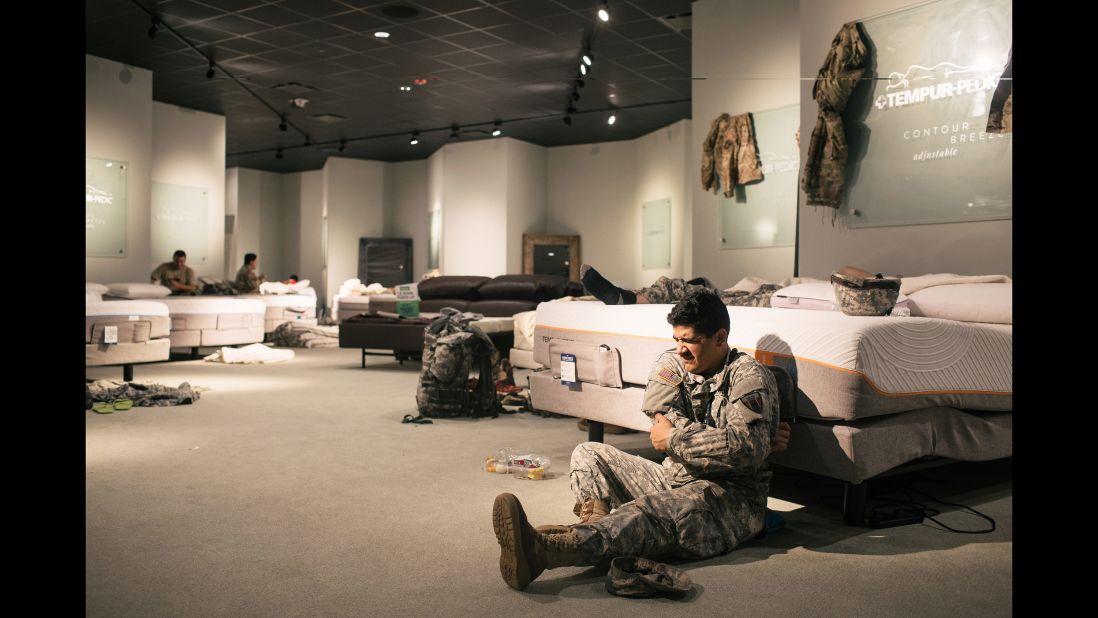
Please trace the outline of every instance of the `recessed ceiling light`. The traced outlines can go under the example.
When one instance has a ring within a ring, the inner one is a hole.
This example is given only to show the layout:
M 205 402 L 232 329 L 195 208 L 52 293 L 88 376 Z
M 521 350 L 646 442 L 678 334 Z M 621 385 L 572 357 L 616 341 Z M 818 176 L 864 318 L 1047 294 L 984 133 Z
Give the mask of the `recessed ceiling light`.
M 374 33 L 374 37 L 384 39 L 390 37 L 390 33 L 385 31 L 378 31 Z

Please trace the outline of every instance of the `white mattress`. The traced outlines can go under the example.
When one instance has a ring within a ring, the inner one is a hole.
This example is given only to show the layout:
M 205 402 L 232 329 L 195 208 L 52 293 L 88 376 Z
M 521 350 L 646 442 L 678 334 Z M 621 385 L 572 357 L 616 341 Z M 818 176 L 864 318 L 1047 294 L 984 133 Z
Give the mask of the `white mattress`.
M 267 305 L 263 301 L 249 298 L 224 297 L 218 296 L 203 296 L 201 297 L 169 297 L 155 301 L 167 305 L 171 315 L 184 315 L 251 314 L 265 315 Z
M 162 301 L 127 300 L 113 300 L 109 301 L 86 302 L 85 316 L 127 316 L 131 315 L 142 316 L 169 316 L 168 306 Z
M 519 312 L 513 316 L 514 324 L 514 348 L 529 351 L 533 351 L 533 343 L 536 320 L 536 311 Z
M 360 309 L 364 311 L 368 309 L 371 296 L 369 295 L 350 295 L 346 296 L 340 296 L 338 300 L 341 309 L 342 308 L 351 309 L 351 308 Z
M 819 372 L 859 376 L 880 399 L 917 396 L 942 396 L 992 399 L 997 402 L 956 406 L 974 409 L 1012 409 L 1012 326 L 956 322 L 930 318 L 848 316 L 840 312 L 808 311 L 773 308 L 728 307 L 731 322 L 730 345 L 751 354 L 769 365 L 777 358 L 795 359 L 802 376 Z M 548 302 L 539 304 L 536 317 L 538 333 L 561 339 L 588 340 L 618 338 L 608 342 L 622 350 L 622 376 L 624 381 L 644 385 L 654 357 L 649 350 L 672 348 L 671 327 L 665 319 L 673 305 L 643 305 L 615 306 L 586 302 Z M 540 335 L 534 341 L 535 361 L 549 367 L 548 342 Z M 627 354 L 626 349 L 644 350 L 644 354 Z M 848 417 L 855 412 L 847 410 L 834 416 Z
M 231 298 L 237 300 L 247 300 L 252 299 L 261 301 L 268 307 L 315 308 L 317 300 L 315 295 L 302 295 L 298 294 L 278 295 L 247 294 L 245 295 L 238 295 Z

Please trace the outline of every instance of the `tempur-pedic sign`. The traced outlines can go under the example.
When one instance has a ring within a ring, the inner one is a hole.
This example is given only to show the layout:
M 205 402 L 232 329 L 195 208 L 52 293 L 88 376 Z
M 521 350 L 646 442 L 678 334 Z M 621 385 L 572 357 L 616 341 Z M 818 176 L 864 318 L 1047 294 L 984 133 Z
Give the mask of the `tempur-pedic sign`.
M 86 189 L 85 193 L 86 215 L 86 257 L 121 257 L 125 256 L 126 226 L 126 207 L 125 192 L 127 163 L 120 161 L 86 157 Z

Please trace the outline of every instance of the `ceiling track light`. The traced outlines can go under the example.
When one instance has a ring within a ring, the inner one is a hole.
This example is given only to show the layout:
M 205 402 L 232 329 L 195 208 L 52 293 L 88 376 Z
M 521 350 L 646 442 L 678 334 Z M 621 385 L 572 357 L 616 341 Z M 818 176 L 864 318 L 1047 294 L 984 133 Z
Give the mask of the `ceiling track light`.
M 147 32 L 149 38 L 151 39 L 155 38 L 157 34 L 162 28 L 162 26 L 158 18 L 154 15 L 152 18 L 151 25 Z
M 564 124 L 568 126 L 572 126 L 572 120 L 570 115 L 565 115 L 563 119 Z
M 417 145 L 419 142 L 419 132 L 413 132 L 409 143 L 413 146 Z
M 572 100 L 577 102 L 580 100 L 581 96 L 578 91 L 574 89 L 571 94 L 571 96 Z
M 617 119 L 616 114 L 616 112 L 612 111 L 608 117 L 607 120 L 608 125 L 614 125 Z
M 570 115 L 574 114 L 578 111 L 577 110 L 574 106 L 570 105 L 566 108 L 566 113 Z
M 592 66 L 593 62 L 593 57 L 592 53 L 588 50 L 583 54 L 582 59 L 583 63 L 588 66 Z
M 450 138 L 455 139 L 460 136 L 460 127 L 457 125 L 453 125 L 451 129 Z
M 497 119 L 494 123 L 494 127 L 491 135 L 494 137 L 501 135 L 502 131 L 501 127 L 503 122 Z
M 215 68 L 216 66 L 213 59 L 211 57 L 209 60 L 209 65 L 206 74 L 207 79 L 213 79 L 215 76 Z
M 283 153 L 282 148 L 278 148 L 276 151 L 275 156 L 276 159 L 281 160 L 283 157 Z
M 600 20 L 604 22 L 609 22 L 610 16 L 608 6 L 608 2 L 605 0 L 603 0 L 602 4 L 602 8 L 599 9 L 597 13 Z
M 579 67 L 581 75 L 586 76 L 588 72 L 587 65 L 581 63 Z
M 312 144 L 310 137 L 306 134 L 304 143 L 304 147 L 310 147 Z
M 284 132 L 288 130 L 288 126 L 287 121 L 286 114 L 281 114 L 281 121 L 279 127 L 280 131 Z
M 340 141 L 340 144 L 338 150 L 340 153 L 344 152 L 346 148 L 347 143 L 348 142 L 344 139 Z
M 575 86 L 579 88 L 584 88 L 585 86 L 585 81 L 582 79 L 578 79 L 574 80 L 574 86 Z

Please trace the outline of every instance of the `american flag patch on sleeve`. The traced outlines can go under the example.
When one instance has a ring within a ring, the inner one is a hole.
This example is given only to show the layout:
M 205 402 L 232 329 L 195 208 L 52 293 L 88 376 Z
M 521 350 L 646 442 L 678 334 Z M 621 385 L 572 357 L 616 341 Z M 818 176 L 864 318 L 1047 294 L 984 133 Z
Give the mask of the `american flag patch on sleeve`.
M 674 370 L 668 367 L 661 367 L 654 377 L 656 381 L 666 385 L 674 387 L 682 383 L 682 377 L 676 374 Z

